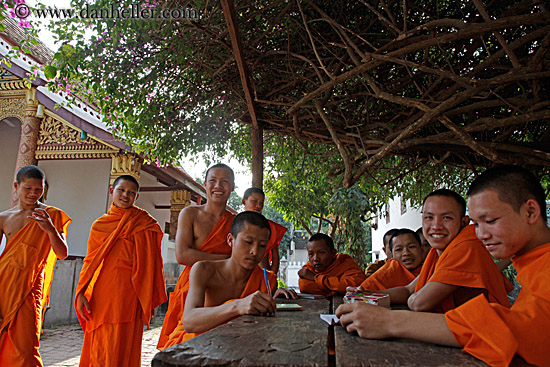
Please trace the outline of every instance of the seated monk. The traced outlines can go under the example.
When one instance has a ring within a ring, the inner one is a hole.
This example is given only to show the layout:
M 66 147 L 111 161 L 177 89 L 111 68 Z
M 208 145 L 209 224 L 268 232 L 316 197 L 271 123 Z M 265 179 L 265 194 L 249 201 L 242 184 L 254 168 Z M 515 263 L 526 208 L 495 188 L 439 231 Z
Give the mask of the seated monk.
M 347 286 L 361 283 L 365 278 L 365 274 L 352 257 L 346 254 L 336 252 L 332 238 L 324 233 L 317 233 L 309 239 L 307 246 L 309 260 L 299 272 L 298 270 L 300 291 L 304 293 L 319 294 L 327 296 L 338 294 L 345 294 Z
M 271 233 L 265 257 L 260 264 L 260 266 L 275 273 L 277 276 L 280 265 L 279 245 L 283 237 L 287 231 L 287 228 L 275 222 L 268 219 L 270 225 Z M 265 195 L 262 189 L 254 187 L 252 187 L 245 190 L 242 201 L 246 211 L 254 211 L 262 214 L 265 200 Z
M 489 253 L 475 235 L 473 225 L 468 226 L 469 218 L 465 215 L 466 209 L 466 204 L 463 198 L 455 192 L 445 189 L 439 189 L 429 194 L 425 199 L 423 205 L 423 231 L 432 248 L 422 267 L 421 271 L 418 277 L 406 286 L 387 289 L 379 292 L 390 294 L 391 303 L 406 303 L 411 310 L 418 311 L 432 311 L 443 313 L 455 308 L 480 294 L 484 295 L 491 302 L 497 302 L 509 308 L 509 303 L 505 289 L 506 279 L 500 272 Z M 354 291 L 363 290 L 353 288 L 348 291 Z
M 401 286 L 406 286 L 418 276 L 422 267 L 423 260 L 420 239 L 417 233 L 407 228 L 403 228 L 396 231 L 391 238 L 389 242 L 389 247 L 392 254 L 393 258 L 388 260 L 385 265 L 364 281 L 361 285 L 362 288 L 372 290 L 381 290 Z
M 545 191 L 532 173 L 518 166 L 498 166 L 487 170 L 474 180 L 468 191 L 469 214 L 474 223 L 476 235 L 495 259 L 504 259 L 511 256 L 522 289 L 512 308 L 491 301 L 481 295 L 444 314 L 390 310 L 362 303 L 341 305 L 336 311 L 342 325 L 350 332 L 356 332 L 363 338 L 379 339 L 393 337 L 403 337 L 455 347 L 462 347 L 464 352 L 468 353 L 492 366 L 509 366 L 516 354 L 530 365 L 550 366 L 550 354 L 547 349 L 550 344 L 550 232 L 547 223 Z
M 189 291 L 187 296 L 181 329 L 183 342 L 239 316 L 248 314 L 266 316 L 272 315 L 277 310 L 272 294 L 276 297 L 281 294 L 291 298 L 297 298 L 294 291 L 277 289 L 277 279 L 273 272 L 264 270 L 257 265 L 264 258 L 270 234 L 269 222 L 261 214 L 251 211 L 246 211 L 237 215 L 233 221 L 230 234 L 226 238 L 232 249 L 231 257 L 225 260 L 209 261 L 198 261 L 191 270 Z M 269 280 L 265 279 L 264 272 Z
M 386 259 L 378 260 L 373 262 L 368 265 L 365 271 L 366 278 L 372 275 L 386 264 L 387 260 L 391 259 L 393 255 L 392 254 L 389 248 L 389 241 L 393 234 L 399 229 L 394 228 L 389 230 L 384 234 L 383 238 L 384 252 L 386 256 Z
M 421 241 L 422 257 L 423 259 L 422 261 L 423 263 L 426 258 L 431 249 L 431 247 L 430 245 L 424 236 L 422 227 L 419 227 L 416 231 Z

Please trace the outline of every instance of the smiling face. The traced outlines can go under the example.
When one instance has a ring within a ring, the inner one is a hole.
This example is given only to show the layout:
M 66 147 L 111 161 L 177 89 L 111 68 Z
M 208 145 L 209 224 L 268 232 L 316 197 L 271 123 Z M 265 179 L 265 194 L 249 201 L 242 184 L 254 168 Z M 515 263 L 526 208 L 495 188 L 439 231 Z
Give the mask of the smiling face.
M 137 185 L 133 182 L 124 179 L 120 179 L 116 184 L 115 188 L 110 188 L 110 194 L 112 195 L 113 203 L 116 207 L 124 209 L 131 208 L 129 207 L 133 206 L 139 195 Z
M 462 208 L 454 198 L 446 196 L 432 196 L 427 198 L 424 204 L 422 221 L 423 233 L 431 247 L 436 249 L 439 255 L 458 234 L 463 227 L 467 225 L 469 220 L 466 216 L 462 217 Z
M 327 245 L 324 240 L 317 240 L 313 241 L 308 241 L 307 248 L 309 261 L 312 265 L 316 272 L 323 272 L 332 264 L 335 259 L 336 255 L 336 250 L 331 250 Z
M 530 224 L 534 223 L 533 214 L 529 212 L 534 205 L 538 206 L 535 200 L 529 200 L 519 208 L 519 213 L 509 204 L 500 200 L 496 191 L 486 190 L 469 197 L 468 204 L 471 218 L 476 228 L 476 235 L 480 239 L 492 256 L 498 259 L 508 258 L 513 255 L 520 255 L 530 250 L 535 246 L 530 245 L 528 241 L 532 236 Z
M 231 193 L 234 189 L 234 185 L 233 178 L 231 173 L 228 169 L 220 167 L 216 167 L 209 170 L 205 183 L 205 187 L 208 199 L 210 201 L 217 203 L 221 203 L 225 204 L 230 197 Z
M 24 178 L 20 183 L 14 182 L 14 186 L 16 190 L 19 199 L 20 205 L 25 206 L 30 206 L 35 205 L 42 196 L 44 191 L 44 182 L 42 179 L 34 178 Z
M 393 259 L 398 261 L 402 263 L 407 269 L 411 270 L 415 269 L 422 264 L 422 252 L 419 244 L 413 234 L 404 234 L 392 238 L 392 247 Z
M 241 265 L 244 269 L 254 269 L 265 256 L 270 233 L 268 228 L 264 228 L 245 222 L 243 228 L 235 237 L 230 232 L 228 235 L 227 240 L 230 246 L 232 246 L 232 253 L 231 257 Z
M 245 208 L 245 210 L 250 211 L 254 211 L 260 213 L 262 212 L 264 206 L 265 196 L 259 193 L 251 193 L 247 199 L 242 199 L 242 202 Z

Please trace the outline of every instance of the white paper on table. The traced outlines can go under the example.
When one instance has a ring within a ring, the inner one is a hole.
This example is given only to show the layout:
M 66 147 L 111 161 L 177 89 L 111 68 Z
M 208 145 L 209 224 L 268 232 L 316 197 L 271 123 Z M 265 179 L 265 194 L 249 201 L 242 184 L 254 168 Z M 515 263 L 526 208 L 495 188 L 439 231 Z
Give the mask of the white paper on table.
M 332 314 L 320 314 L 320 318 L 324 321 L 328 323 L 330 325 L 334 325 L 339 323 L 339 319 L 336 315 Z

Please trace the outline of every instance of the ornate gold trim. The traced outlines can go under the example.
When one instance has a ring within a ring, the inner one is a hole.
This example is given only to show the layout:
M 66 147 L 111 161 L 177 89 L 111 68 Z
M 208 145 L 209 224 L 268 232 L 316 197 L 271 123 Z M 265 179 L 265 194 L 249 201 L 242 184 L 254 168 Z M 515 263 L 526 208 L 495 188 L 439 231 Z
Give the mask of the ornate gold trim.
M 190 191 L 184 190 L 171 190 L 171 198 L 170 202 L 171 206 L 170 210 L 179 212 L 180 211 L 186 207 L 190 205 L 191 195 Z
M 132 154 L 122 153 L 112 155 L 112 162 L 110 180 L 110 185 L 112 185 L 116 179 L 120 176 L 125 175 L 130 175 L 137 179 L 140 177 L 141 165 L 142 164 L 141 159 L 137 156 Z
M 19 119 L 22 123 L 25 116 L 25 112 L 26 102 L 24 98 L 0 98 L 0 121 L 10 117 L 14 117 Z

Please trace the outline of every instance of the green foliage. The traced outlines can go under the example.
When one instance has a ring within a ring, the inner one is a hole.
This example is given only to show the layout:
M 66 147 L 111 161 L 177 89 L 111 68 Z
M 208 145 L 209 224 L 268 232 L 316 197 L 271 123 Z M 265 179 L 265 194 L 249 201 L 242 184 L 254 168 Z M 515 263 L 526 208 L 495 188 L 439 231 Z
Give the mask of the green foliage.
M 286 288 L 287 286 L 285 282 L 284 283 L 283 279 L 277 278 L 278 288 L 281 289 Z

